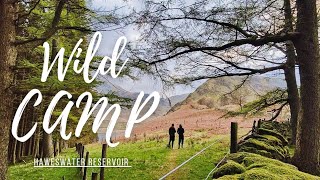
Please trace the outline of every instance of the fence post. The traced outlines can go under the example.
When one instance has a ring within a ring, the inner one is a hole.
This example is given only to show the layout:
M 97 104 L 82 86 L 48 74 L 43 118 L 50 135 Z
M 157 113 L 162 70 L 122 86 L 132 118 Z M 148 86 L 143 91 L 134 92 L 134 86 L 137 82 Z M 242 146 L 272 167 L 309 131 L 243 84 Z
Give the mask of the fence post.
M 252 130 L 252 134 L 256 132 L 256 120 L 254 120 Z
M 75 143 L 75 147 L 78 154 L 79 153 L 78 149 L 78 145 L 79 144 Z
M 97 180 L 98 173 L 96 173 L 92 172 L 92 176 L 91 179 L 93 180 Z
M 80 159 L 81 157 L 82 152 L 81 154 L 82 149 L 82 145 L 81 147 L 79 143 L 78 146 L 78 153 Z
M 236 153 L 237 151 L 237 132 L 238 126 L 237 122 L 231 122 L 231 131 L 230 146 L 230 153 Z
M 102 158 L 106 158 L 107 144 L 103 144 L 102 147 L 102 154 L 101 158 L 104 159 Z M 104 180 L 104 167 L 102 167 L 106 165 L 104 164 L 103 163 L 100 169 L 100 180 Z
M 261 122 L 262 122 L 260 118 L 258 121 L 257 129 L 261 128 Z
M 84 146 L 82 144 L 81 149 L 81 158 L 85 157 L 84 156 Z
M 86 180 L 87 170 L 88 161 L 89 157 L 89 152 L 86 152 L 85 165 L 84 169 L 83 180 Z
M 80 162 L 83 162 L 82 160 L 84 157 L 84 147 L 81 143 L 80 150 Z M 80 171 L 83 176 L 83 170 L 84 168 L 82 163 L 81 164 Z

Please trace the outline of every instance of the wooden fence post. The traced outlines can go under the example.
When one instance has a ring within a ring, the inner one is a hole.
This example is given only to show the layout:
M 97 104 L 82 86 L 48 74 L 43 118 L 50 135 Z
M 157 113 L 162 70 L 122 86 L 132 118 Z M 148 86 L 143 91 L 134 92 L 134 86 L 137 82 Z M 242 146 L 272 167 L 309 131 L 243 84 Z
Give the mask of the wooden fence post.
M 75 147 L 78 154 L 79 153 L 78 149 L 78 145 L 79 144 L 75 143 Z
M 86 180 L 87 172 L 87 168 L 89 156 L 89 152 L 86 152 L 85 163 L 84 172 L 83 176 L 83 180 Z
M 79 157 L 84 158 L 84 146 L 82 144 L 81 149 L 81 156 Z
M 106 158 L 107 144 L 103 144 L 102 147 L 102 154 L 101 158 L 104 159 L 102 158 Z M 104 167 L 102 167 L 106 165 L 104 164 L 103 163 L 100 169 L 100 180 L 104 180 Z
M 91 179 L 93 180 L 97 180 L 98 173 L 96 173 L 92 172 L 92 176 Z
M 80 160 L 81 164 L 80 171 L 83 176 L 83 172 L 84 166 L 83 168 L 82 160 L 84 157 L 84 146 L 81 144 L 79 148 L 80 148 Z
M 78 145 L 78 154 L 80 159 L 81 157 L 81 156 L 82 146 L 81 148 L 79 143 Z
M 252 133 L 253 135 L 256 131 L 256 120 L 254 120 L 252 128 Z
M 261 122 L 262 122 L 260 118 L 258 121 L 257 129 L 261 128 Z
M 237 151 L 237 132 L 238 126 L 237 122 L 231 122 L 231 131 L 230 146 L 230 153 L 236 153 Z

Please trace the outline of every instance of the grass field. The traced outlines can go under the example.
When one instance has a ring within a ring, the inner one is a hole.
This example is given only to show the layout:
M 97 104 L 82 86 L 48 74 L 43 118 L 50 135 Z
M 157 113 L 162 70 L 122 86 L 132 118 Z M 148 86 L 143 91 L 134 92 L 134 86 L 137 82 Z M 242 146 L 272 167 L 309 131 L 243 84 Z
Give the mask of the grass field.
M 115 148 L 107 148 L 107 157 L 115 158 L 118 157 L 124 157 L 129 159 L 129 164 L 130 168 L 105 168 L 105 175 L 107 179 L 158 179 L 199 151 L 214 142 L 215 144 L 186 164 L 168 177 L 167 179 L 204 179 L 207 175 L 222 158 L 228 150 L 229 135 L 216 135 L 208 136 L 206 131 L 195 131 L 192 136 L 185 139 L 185 145 L 183 149 L 177 149 L 177 141 L 173 150 L 166 148 L 167 141 L 166 137 L 157 141 L 156 139 L 152 140 L 146 138 L 146 140 L 139 140 L 135 142 L 122 142 Z M 9 179 L 19 179 L 23 180 L 36 179 L 42 179 L 46 180 L 57 179 L 62 179 L 63 175 L 67 179 L 81 179 L 78 168 L 49 168 L 33 167 L 33 159 L 25 162 L 9 167 Z M 85 149 L 90 152 L 90 157 L 101 157 L 102 144 L 91 144 L 85 146 Z M 77 157 L 74 147 L 63 151 L 58 157 Z M 91 172 L 99 172 L 99 168 L 88 168 L 88 179 L 91 179 Z

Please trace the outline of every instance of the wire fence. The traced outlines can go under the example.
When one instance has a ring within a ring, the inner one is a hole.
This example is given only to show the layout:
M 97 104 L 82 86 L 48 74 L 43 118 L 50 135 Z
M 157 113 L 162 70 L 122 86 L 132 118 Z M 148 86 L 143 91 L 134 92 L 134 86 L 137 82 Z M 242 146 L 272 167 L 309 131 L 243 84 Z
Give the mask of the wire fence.
M 207 180 L 214 171 L 215 170 L 219 167 L 221 163 L 225 160 L 227 156 L 230 152 L 230 150 L 218 163 L 208 174 L 205 180 Z
M 224 138 L 221 138 L 216 140 L 208 146 L 204 148 L 185 161 L 178 166 L 173 169 L 169 172 L 160 178 L 159 179 L 159 180 L 163 180 L 171 174 L 173 173 L 187 163 L 197 156 L 199 155 L 207 149 L 214 145 L 215 144 L 223 139 Z
M 179 169 L 193 159 L 215 144 L 223 139 L 224 138 L 221 138 L 216 140 L 208 146 L 202 149 L 198 152 L 182 163 L 160 178 L 159 179 L 159 180 L 163 180 L 170 175 Z M 218 163 L 208 174 L 205 179 L 206 180 L 210 177 L 213 172 L 217 169 L 230 153 L 230 149 L 225 155 Z M 255 123 L 255 121 L 251 130 L 250 130 L 245 134 L 240 137 L 239 140 L 242 140 L 251 133 L 254 133 L 256 130 Z

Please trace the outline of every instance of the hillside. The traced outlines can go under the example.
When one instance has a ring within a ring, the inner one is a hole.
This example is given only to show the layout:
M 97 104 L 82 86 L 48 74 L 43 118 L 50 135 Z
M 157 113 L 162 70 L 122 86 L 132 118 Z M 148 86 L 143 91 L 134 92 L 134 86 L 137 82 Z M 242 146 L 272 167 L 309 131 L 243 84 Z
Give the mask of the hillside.
M 200 86 L 183 101 L 175 105 L 170 111 L 175 111 L 183 105 L 190 105 L 196 109 L 206 109 L 210 108 L 224 110 L 233 110 L 237 109 L 247 103 L 256 99 L 260 96 L 271 90 L 278 88 L 285 88 L 285 83 L 282 79 L 265 77 L 261 76 L 256 77 L 251 77 L 246 80 L 242 77 L 225 77 L 207 80 L 205 83 Z M 244 79 L 246 81 L 243 83 Z
M 181 94 L 183 95 L 170 96 L 172 97 L 165 98 L 161 97 L 160 100 L 158 107 L 151 117 L 150 118 L 160 117 L 164 115 L 176 104 L 184 100 L 188 95 L 189 94 Z M 101 93 L 108 93 L 112 92 L 121 97 L 132 99 L 132 104 L 134 103 L 137 98 L 139 94 L 138 92 L 129 92 L 118 86 L 104 83 L 97 90 Z M 124 134 L 122 133 L 126 125 L 131 111 L 130 107 L 129 109 L 125 107 L 121 107 L 121 111 L 120 116 L 117 122 L 113 136 L 118 136 L 118 134 Z M 99 140 L 104 138 L 106 129 L 109 123 L 110 117 L 111 119 L 111 114 L 106 117 L 107 118 L 103 122 L 98 131 Z M 151 100 L 142 110 L 141 114 L 144 114 L 150 108 L 151 104 Z M 143 99 L 146 99 L 148 96 L 148 94 L 145 94 Z M 99 111 L 94 111 L 95 114 Z M 99 105 L 97 109 L 99 109 Z
M 131 99 L 133 104 L 139 94 L 139 92 L 130 92 L 118 86 L 113 84 L 103 83 L 97 89 L 98 92 L 102 94 L 113 93 L 120 97 L 127 98 Z M 156 111 L 153 115 L 154 116 L 161 116 L 165 114 L 175 105 L 186 99 L 188 96 L 188 94 L 180 94 L 182 95 L 178 95 L 169 97 L 161 97 L 159 105 Z M 126 121 L 130 113 L 130 109 L 124 108 L 122 108 L 122 112 L 120 116 L 120 121 L 124 120 L 125 121 Z M 151 104 L 152 103 L 148 103 L 144 110 L 148 110 Z M 145 98 L 148 97 L 148 94 L 145 94 L 143 99 L 147 99 Z
M 160 103 L 155 113 L 145 121 L 135 126 L 133 134 L 138 134 L 149 133 L 157 131 L 165 131 L 172 123 L 177 124 L 183 124 L 188 130 L 209 129 L 215 131 L 224 132 L 228 127 L 230 122 L 235 120 L 241 122 L 241 127 L 248 128 L 252 125 L 252 119 L 259 118 L 265 118 L 269 117 L 269 114 L 264 114 L 250 118 L 239 117 L 227 118 L 220 118 L 225 114 L 224 110 L 232 110 L 239 109 L 241 101 L 242 105 L 250 101 L 257 99 L 259 95 L 261 95 L 275 88 L 284 88 L 284 81 L 280 79 L 264 77 L 252 77 L 245 82 L 241 88 L 234 92 L 232 92 L 244 79 L 240 77 L 223 77 L 225 78 L 210 79 L 197 88 L 193 93 L 175 96 L 169 98 L 172 105 L 170 105 L 168 98 L 161 98 Z M 112 137 L 121 138 L 131 110 L 123 108 Z M 133 99 L 135 99 L 138 95 L 138 93 L 123 92 L 119 87 L 117 94 Z M 99 135 L 104 136 L 110 117 L 107 117 L 99 130 Z M 144 110 L 144 111 L 148 109 L 148 105 Z M 244 121 L 245 118 L 249 121 Z

